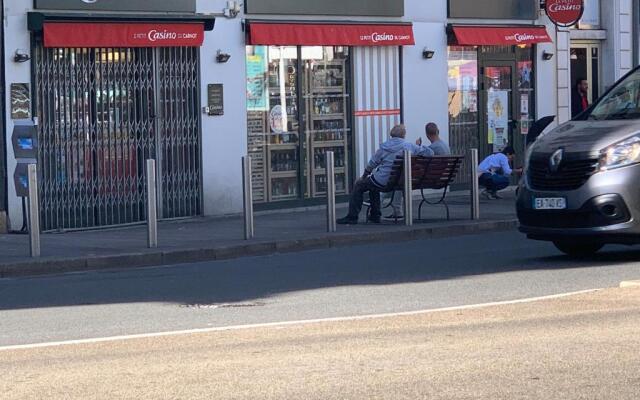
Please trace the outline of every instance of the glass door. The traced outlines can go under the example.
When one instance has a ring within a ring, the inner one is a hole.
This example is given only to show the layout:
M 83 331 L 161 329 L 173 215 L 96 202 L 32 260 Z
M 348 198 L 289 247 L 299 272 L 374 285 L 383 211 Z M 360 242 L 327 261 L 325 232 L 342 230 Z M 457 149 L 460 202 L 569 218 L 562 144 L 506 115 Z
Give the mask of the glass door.
M 348 194 L 350 157 L 351 132 L 349 128 L 349 93 L 348 89 L 349 47 L 302 47 L 302 55 L 305 71 L 304 76 L 305 82 L 303 86 L 305 103 L 305 149 L 303 153 L 307 158 L 305 165 L 306 197 L 310 198 L 325 197 L 327 192 L 326 169 L 326 151 L 334 152 L 336 172 L 336 194 Z
M 247 90 L 248 153 L 252 158 L 254 201 L 258 203 L 274 203 L 290 201 L 304 202 L 309 199 L 326 197 L 327 188 L 325 159 L 327 151 L 334 151 L 336 167 L 336 192 L 340 195 L 348 194 L 350 175 L 352 139 L 350 125 L 349 64 L 349 48 L 328 46 L 299 47 L 295 46 L 248 46 L 246 50 Z
M 514 103 L 515 98 L 513 89 L 516 85 L 514 81 L 515 62 L 497 61 L 495 62 L 487 62 L 481 69 L 481 103 L 482 113 L 481 132 L 482 136 L 480 141 L 481 149 L 484 144 L 483 156 L 500 151 L 508 145 L 513 145 L 514 129 L 517 125 Z
M 299 183 L 300 155 L 298 96 L 299 89 L 298 70 L 298 48 L 294 46 L 248 46 L 247 51 L 247 107 L 248 129 L 248 153 L 252 158 L 252 164 L 254 198 L 255 202 L 271 202 L 297 199 L 300 195 Z
M 578 79 L 586 79 L 589 85 L 588 98 L 590 105 L 600 96 L 600 45 L 597 43 L 572 43 L 571 50 L 571 78 L 572 91 Z

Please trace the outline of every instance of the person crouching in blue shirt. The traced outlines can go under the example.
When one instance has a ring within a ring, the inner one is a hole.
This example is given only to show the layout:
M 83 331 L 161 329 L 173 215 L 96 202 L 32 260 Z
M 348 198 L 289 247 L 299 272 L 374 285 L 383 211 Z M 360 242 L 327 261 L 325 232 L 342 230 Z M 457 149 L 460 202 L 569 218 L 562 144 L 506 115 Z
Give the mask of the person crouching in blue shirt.
M 478 168 L 479 176 L 479 185 L 486 189 L 480 194 L 487 199 L 496 199 L 501 198 L 497 192 L 508 187 L 510 182 L 510 176 L 515 172 L 520 172 L 521 169 L 512 170 L 510 163 L 513 162 L 515 154 L 513 147 L 507 146 L 502 152 L 493 154 L 487 157 L 480 163 Z
M 420 154 L 421 150 L 418 145 L 405 141 L 406 133 L 406 129 L 404 125 L 396 125 L 390 132 L 391 138 L 382 144 L 379 149 L 370 160 L 363 176 L 355 182 L 351 195 L 349 205 L 349 212 L 347 216 L 337 220 L 337 224 L 348 225 L 358 224 L 358 218 L 363 205 L 364 197 L 364 192 L 369 192 L 370 204 L 370 212 L 368 218 L 370 222 L 377 223 L 381 223 L 380 192 L 387 184 L 391 174 L 392 168 L 397 157 L 402 154 L 406 148 L 414 154 Z

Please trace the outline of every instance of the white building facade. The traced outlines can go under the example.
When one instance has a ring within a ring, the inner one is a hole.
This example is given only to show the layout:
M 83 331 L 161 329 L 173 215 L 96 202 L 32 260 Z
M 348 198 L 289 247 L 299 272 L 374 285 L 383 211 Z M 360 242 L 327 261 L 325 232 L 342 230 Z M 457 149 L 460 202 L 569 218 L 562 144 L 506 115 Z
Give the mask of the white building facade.
M 578 77 L 590 80 L 592 100 L 637 64 L 638 9 L 636 0 L 585 0 L 586 12 L 577 28 L 557 28 L 540 9 L 540 1 L 492 0 L 481 8 L 470 0 L 431 0 L 379 1 L 375 9 L 364 0 L 323 1 L 245 0 L 244 8 L 223 0 L 198 0 L 171 7 L 174 2 L 100 1 L 89 5 L 80 1 L 4 0 L 5 88 L 28 88 L 30 113 L 16 111 L 16 92 L 5 91 L 6 174 L 0 213 L 8 215 L 8 229 L 22 227 L 22 204 L 11 178 L 17 162 L 10 143 L 14 124 L 29 120 L 38 124 L 42 227 L 46 231 L 81 229 L 143 222 L 145 213 L 144 160 L 152 158 L 158 162 L 159 210 L 163 219 L 236 214 L 242 211 L 241 156 L 252 156 L 255 209 L 290 208 L 322 203 L 325 194 L 324 153 L 329 150 L 336 154 L 337 193 L 344 197 L 394 123 L 406 124 L 410 141 L 424 135 L 424 124 L 435 121 L 455 153 L 466 154 L 472 146 L 485 155 L 509 144 L 524 151 L 524 136 L 539 117 L 556 116 L 556 124 L 570 119 L 572 84 Z M 91 42 L 91 33 L 73 35 L 77 23 L 124 32 L 128 29 L 167 32 L 188 25 L 196 30 L 177 32 L 187 42 L 139 43 L 108 37 L 116 42 Z M 17 60 L 16 53 L 29 55 L 28 60 Z M 469 182 L 465 175 L 458 180 L 461 185 Z

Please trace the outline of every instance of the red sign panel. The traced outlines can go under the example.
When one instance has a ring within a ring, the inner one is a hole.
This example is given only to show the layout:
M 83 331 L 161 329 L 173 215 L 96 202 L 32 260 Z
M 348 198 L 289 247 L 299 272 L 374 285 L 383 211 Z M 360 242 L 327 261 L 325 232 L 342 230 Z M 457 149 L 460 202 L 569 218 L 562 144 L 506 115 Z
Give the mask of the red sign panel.
M 553 23 L 559 26 L 566 27 L 575 25 L 582 17 L 584 10 L 584 0 L 546 0 L 546 4 L 545 9 L 548 16 Z
M 170 24 L 156 23 L 68 23 L 48 22 L 44 24 L 44 47 L 75 48 L 92 47 L 200 47 L 204 40 L 204 24 L 198 23 L 176 23 Z
M 247 42 L 252 45 L 290 45 L 313 46 L 389 46 L 414 45 L 415 41 L 411 25 L 398 25 L 384 24 L 380 25 L 362 24 L 291 24 L 269 23 L 250 23 L 249 34 Z
M 526 27 L 467 26 L 454 26 L 453 30 L 455 37 L 455 45 L 527 45 L 539 43 L 552 42 L 552 41 L 545 28 L 540 26 Z

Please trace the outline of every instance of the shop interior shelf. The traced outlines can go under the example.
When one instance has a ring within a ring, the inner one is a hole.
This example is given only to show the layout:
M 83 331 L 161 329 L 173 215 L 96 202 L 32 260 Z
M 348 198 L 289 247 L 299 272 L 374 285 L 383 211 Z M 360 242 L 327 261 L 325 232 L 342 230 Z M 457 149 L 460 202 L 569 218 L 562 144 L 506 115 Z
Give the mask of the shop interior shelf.
M 329 87 L 329 86 L 322 87 L 318 86 L 314 86 L 312 90 L 317 93 L 328 93 L 343 94 L 344 92 L 344 87 L 342 86 L 333 86 Z
M 328 147 L 326 148 L 337 147 L 344 147 L 346 141 L 342 140 L 338 140 L 336 141 L 315 141 L 313 142 L 313 146 L 319 148 L 323 148 Z
M 266 145 L 272 150 L 297 150 L 298 148 L 298 144 L 296 143 L 280 143 L 278 144 L 270 143 Z
M 319 114 L 321 115 L 312 114 L 311 118 L 314 120 L 331 120 L 344 119 L 345 115 L 342 113 L 338 113 L 340 114 Z
M 325 175 L 326 173 L 326 169 L 322 168 L 317 168 L 315 169 L 314 170 L 314 175 Z M 343 167 L 335 167 L 335 170 L 336 174 L 345 172 L 345 168 Z
M 280 178 L 293 178 L 297 177 L 297 170 L 291 170 L 289 171 L 272 171 L 270 172 L 270 176 L 272 180 Z

